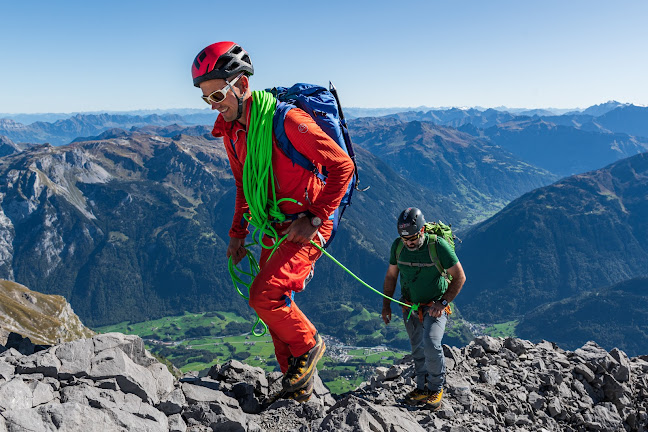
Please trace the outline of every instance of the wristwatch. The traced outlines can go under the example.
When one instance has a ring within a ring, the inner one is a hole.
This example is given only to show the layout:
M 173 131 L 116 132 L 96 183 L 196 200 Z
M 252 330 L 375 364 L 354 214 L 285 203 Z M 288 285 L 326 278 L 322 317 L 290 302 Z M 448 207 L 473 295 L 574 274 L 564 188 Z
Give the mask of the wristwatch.
M 438 300 L 438 301 L 442 306 L 447 307 L 449 303 L 447 300 L 442 298 L 443 299 Z
M 315 215 L 310 212 L 306 212 L 307 217 L 309 217 L 311 225 L 316 228 L 318 228 L 322 225 L 323 221 L 321 218 Z

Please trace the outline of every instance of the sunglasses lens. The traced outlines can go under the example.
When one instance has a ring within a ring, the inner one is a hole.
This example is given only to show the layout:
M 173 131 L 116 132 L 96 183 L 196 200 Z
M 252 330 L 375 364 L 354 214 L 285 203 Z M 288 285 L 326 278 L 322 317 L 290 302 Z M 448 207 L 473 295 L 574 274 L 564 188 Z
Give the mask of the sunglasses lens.
M 218 90 L 214 92 L 207 96 L 203 96 L 201 97 L 206 103 L 211 105 L 211 103 L 219 103 L 223 101 L 225 97 L 225 95 L 223 91 L 222 90 Z
M 223 101 L 224 99 L 224 94 L 222 90 L 220 90 L 215 92 L 210 95 L 210 99 L 215 103 L 219 103 Z

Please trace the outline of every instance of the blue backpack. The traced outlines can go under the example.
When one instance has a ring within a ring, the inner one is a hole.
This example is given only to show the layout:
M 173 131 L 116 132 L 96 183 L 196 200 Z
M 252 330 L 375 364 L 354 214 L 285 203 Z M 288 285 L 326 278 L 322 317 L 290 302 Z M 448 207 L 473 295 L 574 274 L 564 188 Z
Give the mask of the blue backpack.
M 289 88 L 281 87 L 266 90 L 274 95 L 278 101 L 273 121 L 273 130 L 279 147 L 292 162 L 311 172 L 325 182 L 328 174 L 324 166 L 321 174 L 310 160 L 297 151 L 287 137 L 284 127 L 284 120 L 289 110 L 296 107 L 301 109 L 310 115 L 325 133 L 329 135 L 350 157 L 354 164 L 354 174 L 345 194 L 338 207 L 330 218 L 333 222 L 333 228 L 331 236 L 323 247 L 328 247 L 335 235 L 341 218 L 347 206 L 351 205 L 351 198 L 354 188 L 363 191 L 367 189 L 359 189 L 359 179 L 355 156 L 345 120 L 335 87 L 329 82 L 330 90 L 318 85 L 299 83 Z

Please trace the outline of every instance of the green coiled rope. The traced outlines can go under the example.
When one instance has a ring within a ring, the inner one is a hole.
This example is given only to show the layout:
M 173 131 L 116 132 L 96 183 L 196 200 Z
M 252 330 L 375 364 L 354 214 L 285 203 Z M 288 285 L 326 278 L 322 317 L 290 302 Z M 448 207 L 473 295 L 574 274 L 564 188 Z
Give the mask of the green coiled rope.
M 288 197 L 277 201 L 272 163 L 272 139 L 273 119 L 276 108 L 276 98 L 270 93 L 263 91 L 252 91 L 253 102 L 248 127 L 247 152 L 243 169 L 243 192 L 250 211 L 244 214 L 244 218 L 254 227 L 252 234 L 252 243 L 245 245 L 249 266 L 249 273 L 234 266 L 231 256 L 228 262 L 228 269 L 236 290 L 244 299 L 249 300 L 249 290 L 252 282 L 260 270 L 258 263 L 248 248 L 254 245 L 259 245 L 264 248 L 272 250 L 270 257 L 286 237 L 279 239 L 279 235 L 271 223 L 282 223 L 287 219 L 278 207 L 280 203 L 289 201 L 300 204 L 295 200 Z M 263 336 L 267 331 L 267 326 L 258 316 L 251 333 L 256 336 Z M 272 245 L 265 245 L 263 240 L 264 235 L 273 239 Z M 247 297 L 239 288 L 239 284 L 247 287 Z M 259 334 L 256 330 L 259 325 L 263 325 L 263 330 Z M 242 276 L 249 278 L 249 282 L 243 281 Z M 273 197 L 269 200 L 269 188 Z

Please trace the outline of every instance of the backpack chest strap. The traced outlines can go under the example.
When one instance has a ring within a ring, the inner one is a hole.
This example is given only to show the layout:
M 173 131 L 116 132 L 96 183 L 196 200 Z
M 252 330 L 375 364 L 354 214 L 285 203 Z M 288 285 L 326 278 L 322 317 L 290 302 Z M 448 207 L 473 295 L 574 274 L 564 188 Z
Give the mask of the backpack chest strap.
M 396 264 L 401 265 L 413 267 L 434 267 L 437 265 L 433 263 L 418 263 L 406 262 L 398 260 Z

